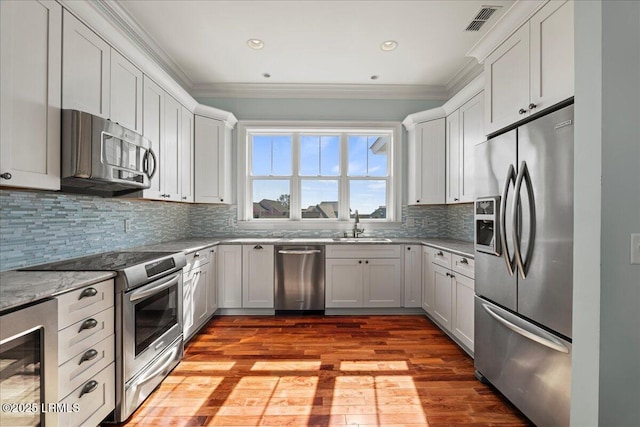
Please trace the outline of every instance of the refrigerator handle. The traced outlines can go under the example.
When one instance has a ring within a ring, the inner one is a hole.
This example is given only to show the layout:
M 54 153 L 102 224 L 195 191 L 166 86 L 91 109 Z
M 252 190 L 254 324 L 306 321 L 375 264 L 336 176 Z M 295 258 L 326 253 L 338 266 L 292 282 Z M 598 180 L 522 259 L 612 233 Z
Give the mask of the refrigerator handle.
M 514 332 L 542 345 L 562 353 L 569 353 L 569 349 L 559 341 L 549 335 L 547 336 L 542 336 L 532 331 L 526 329 L 504 318 L 497 313 L 493 311 L 491 307 L 486 304 L 482 304 L 485 311 L 492 317 L 501 324 Z
M 509 254 L 509 249 L 507 244 L 506 231 L 506 211 L 507 199 L 511 183 L 516 184 L 516 176 L 513 164 L 510 164 L 504 186 L 501 199 L 500 213 L 499 228 L 501 245 L 503 249 L 503 256 L 505 260 L 509 274 L 513 277 L 515 266 L 514 257 Z
M 527 260 L 523 260 L 521 247 L 521 243 L 517 225 L 517 215 L 513 215 L 513 228 L 512 233 L 514 244 L 515 259 L 522 279 L 526 279 L 530 263 L 528 262 L 531 258 L 535 239 L 535 203 L 532 184 L 526 161 L 522 161 L 516 181 L 513 208 L 514 214 L 520 207 L 520 194 L 523 180 L 524 180 L 528 198 L 529 206 L 529 217 L 530 231 L 527 252 Z

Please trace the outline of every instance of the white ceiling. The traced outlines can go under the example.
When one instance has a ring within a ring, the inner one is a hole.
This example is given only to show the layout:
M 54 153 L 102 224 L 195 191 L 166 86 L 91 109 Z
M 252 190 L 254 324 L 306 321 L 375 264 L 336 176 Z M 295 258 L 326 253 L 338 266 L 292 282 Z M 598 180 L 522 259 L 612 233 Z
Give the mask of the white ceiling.
M 513 4 L 513 0 L 413 1 L 339 1 L 289 0 L 221 1 L 119 0 L 119 4 L 145 34 L 141 34 L 172 69 L 189 88 L 221 87 L 228 84 L 361 85 L 416 85 L 447 89 L 476 62 L 464 55 Z M 464 32 L 465 28 L 483 5 L 502 6 L 480 32 Z M 251 50 L 246 43 L 249 38 L 261 38 L 265 44 L 263 50 Z M 383 52 L 379 46 L 385 40 L 395 40 L 400 44 L 395 51 Z M 269 73 L 271 78 L 265 79 L 262 73 Z M 374 81 L 370 79 L 373 74 L 380 77 Z

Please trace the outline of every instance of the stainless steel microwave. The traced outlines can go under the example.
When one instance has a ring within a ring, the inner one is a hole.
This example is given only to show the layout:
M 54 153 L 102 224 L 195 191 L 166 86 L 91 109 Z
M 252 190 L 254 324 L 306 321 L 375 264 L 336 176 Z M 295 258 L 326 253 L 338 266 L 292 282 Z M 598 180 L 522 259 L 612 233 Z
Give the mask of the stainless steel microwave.
M 62 110 L 62 132 L 61 187 L 63 191 L 97 195 L 105 197 L 118 196 L 149 188 L 151 179 L 157 168 L 157 159 L 148 139 L 112 121 L 79 110 Z

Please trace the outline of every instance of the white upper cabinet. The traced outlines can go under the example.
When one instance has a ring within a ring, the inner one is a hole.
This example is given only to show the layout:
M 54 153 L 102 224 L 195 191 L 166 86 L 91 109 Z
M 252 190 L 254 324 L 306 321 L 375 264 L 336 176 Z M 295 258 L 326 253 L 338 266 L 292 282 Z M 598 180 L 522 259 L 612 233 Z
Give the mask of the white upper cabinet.
M 492 133 L 572 96 L 574 92 L 573 1 L 549 1 L 535 15 L 485 58 L 485 127 L 488 134 Z
M 143 130 L 142 122 L 143 78 L 143 73 L 130 62 L 116 51 L 111 48 L 111 68 L 110 77 L 111 81 L 110 94 L 110 112 L 111 120 L 129 129 L 141 134 Z
M 150 181 L 150 188 L 143 191 L 143 198 L 159 199 L 163 201 L 162 181 L 161 177 L 162 171 L 162 164 L 163 154 L 161 149 L 163 142 L 163 130 L 164 104 L 165 92 L 159 86 L 150 79 L 144 76 L 143 81 L 143 135 L 151 141 L 151 149 L 155 156 L 155 165 L 149 167 L 155 171 Z
M 475 145 L 485 140 L 484 129 L 484 96 L 482 92 L 475 96 L 447 117 L 446 151 L 447 167 L 446 183 L 447 195 L 447 203 L 459 203 L 474 202 L 474 155 Z
M 181 110 L 181 129 L 180 152 L 180 170 L 179 172 L 181 181 L 180 200 L 183 202 L 194 202 L 194 118 L 193 114 L 183 106 Z
M 60 190 L 60 126 L 62 7 L 54 1 L 0 1 L 0 185 L 17 187 Z
M 414 129 L 410 129 L 408 135 L 408 205 L 445 204 L 445 118 L 440 118 L 416 124 Z
M 222 203 L 227 204 L 231 203 L 231 129 L 222 121 L 202 116 L 195 115 L 195 159 L 194 163 L 195 175 L 195 203 Z
M 67 11 L 64 9 L 63 16 L 62 107 L 66 109 L 74 109 L 83 111 L 106 118 L 110 118 L 110 77 L 110 69 L 111 47 L 102 39 Z
M 181 122 L 182 112 L 181 105 L 172 97 L 165 93 L 164 101 L 163 130 L 162 144 L 161 148 L 162 152 L 162 158 L 160 162 L 160 172 L 162 183 L 163 199 L 175 201 L 180 201 L 181 186 L 180 173 L 180 146 L 179 142 L 181 138 Z

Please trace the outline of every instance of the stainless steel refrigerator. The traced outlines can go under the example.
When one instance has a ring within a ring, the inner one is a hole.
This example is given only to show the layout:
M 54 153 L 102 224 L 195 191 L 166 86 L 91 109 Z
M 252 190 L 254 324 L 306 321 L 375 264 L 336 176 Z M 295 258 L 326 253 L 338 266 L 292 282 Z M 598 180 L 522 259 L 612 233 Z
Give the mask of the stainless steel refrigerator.
M 571 371 L 573 223 L 573 104 L 565 106 L 476 146 L 475 259 L 475 367 L 478 377 L 491 383 L 537 425 L 569 425 Z

